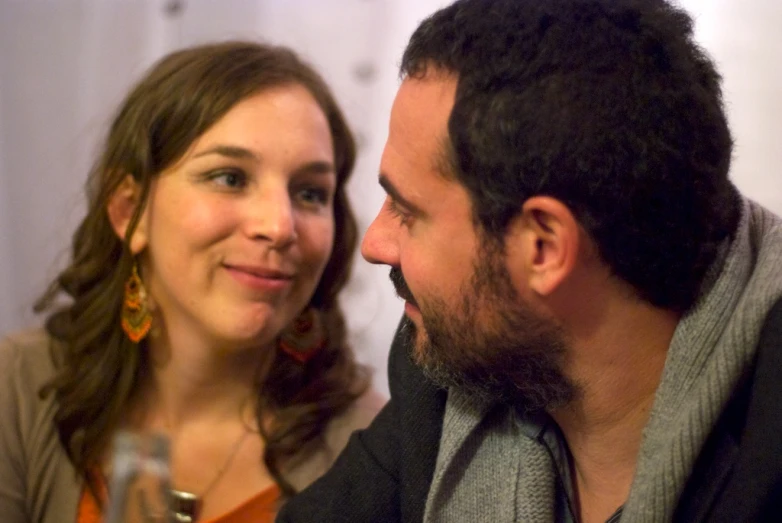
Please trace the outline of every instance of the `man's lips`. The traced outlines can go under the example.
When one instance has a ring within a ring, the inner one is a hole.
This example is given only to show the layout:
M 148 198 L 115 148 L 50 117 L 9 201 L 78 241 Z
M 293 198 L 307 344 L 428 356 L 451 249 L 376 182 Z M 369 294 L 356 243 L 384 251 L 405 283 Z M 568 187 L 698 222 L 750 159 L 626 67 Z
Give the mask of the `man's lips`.
M 393 284 L 397 295 L 411 305 L 417 309 L 417 303 L 410 290 L 399 268 L 392 268 L 389 273 L 389 277 Z
M 404 306 L 404 310 L 406 314 L 410 315 L 411 314 L 420 314 L 420 311 L 417 305 L 409 301 L 406 301 Z

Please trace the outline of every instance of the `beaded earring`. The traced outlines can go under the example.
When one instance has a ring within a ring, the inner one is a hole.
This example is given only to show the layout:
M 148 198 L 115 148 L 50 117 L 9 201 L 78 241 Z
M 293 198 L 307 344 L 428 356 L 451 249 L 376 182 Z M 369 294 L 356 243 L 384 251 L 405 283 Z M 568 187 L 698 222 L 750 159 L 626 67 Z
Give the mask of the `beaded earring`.
M 131 274 L 125 284 L 123 304 L 121 314 L 121 325 L 123 330 L 132 342 L 137 343 L 146 337 L 150 330 L 152 323 L 152 315 L 148 305 L 147 293 L 142 281 L 139 276 L 136 263 L 134 263 Z
M 301 364 L 305 364 L 326 345 L 326 339 L 321 317 L 318 311 L 312 307 L 307 307 L 279 337 L 278 345 L 279 349 Z

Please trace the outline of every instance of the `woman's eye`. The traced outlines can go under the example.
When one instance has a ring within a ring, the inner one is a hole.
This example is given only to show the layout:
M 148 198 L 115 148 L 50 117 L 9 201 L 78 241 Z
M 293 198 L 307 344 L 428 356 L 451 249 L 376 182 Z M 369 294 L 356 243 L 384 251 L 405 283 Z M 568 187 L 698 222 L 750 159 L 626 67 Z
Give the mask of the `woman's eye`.
M 247 183 L 247 178 L 245 174 L 239 171 L 219 171 L 212 173 L 209 177 L 210 181 L 226 188 L 235 189 L 243 188 Z
M 329 191 L 323 188 L 317 187 L 305 187 L 298 191 L 298 198 L 305 203 L 310 204 L 324 205 L 328 203 L 330 198 Z

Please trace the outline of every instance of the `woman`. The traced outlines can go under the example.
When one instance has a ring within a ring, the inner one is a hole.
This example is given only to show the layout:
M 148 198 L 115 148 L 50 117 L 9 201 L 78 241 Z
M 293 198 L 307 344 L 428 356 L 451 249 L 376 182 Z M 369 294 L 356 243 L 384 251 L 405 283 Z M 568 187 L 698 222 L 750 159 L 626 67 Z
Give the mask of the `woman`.
M 121 431 L 166 434 L 171 444 L 171 482 L 180 521 L 270 521 L 280 501 L 313 481 L 329 466 L 353 429 L 365 426 L 380 406 L 377 395 L 367 391 L 367 372 L 352 359 L 337 296 L 347 279 L 358 232 L 344 191 L 355 157 L 354 140 L 325 82 L 289 50 L 243 42 L 225 42 L 178 51 L 161 60 L 129 94 L 111 126 L 104 149 L 88 180 L 89 211 L 73 237 L 72 261 L 37 304 L 38 311 L 51 310 L 45 331 L 9 337 L 0 347 L 0 518 L 4 523 L 97 521 L 106 500 L 112 440 Z M 57 300 L 63 293 L 71 299 L 64 306 Z

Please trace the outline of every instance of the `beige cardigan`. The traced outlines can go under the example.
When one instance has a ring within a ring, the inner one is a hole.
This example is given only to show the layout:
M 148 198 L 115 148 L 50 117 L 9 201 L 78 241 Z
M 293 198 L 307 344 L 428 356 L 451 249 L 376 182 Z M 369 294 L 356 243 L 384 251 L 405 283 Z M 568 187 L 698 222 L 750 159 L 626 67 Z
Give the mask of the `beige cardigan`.
M 0 523 L 62 523 L 75 522 L 82 483 L 60 443 L 53 422 L 55 403 L 51 396 L 44 400 L 39 399 L 38 392 L 42 384 L 49 380 L 54 371 L 48 348 L 49 338 L 41 329 L 17 334 L 0 341 Z M 373 391 L 360 399 L 345 413 L 331 422 L 326 432 L 326 446 L 313 457 L 309 457 L 290 472 L 289 479 L 299 489 L 311 483 L 325 472 L 345 445 L 353 430 L 366 427 L 385 401 Z

